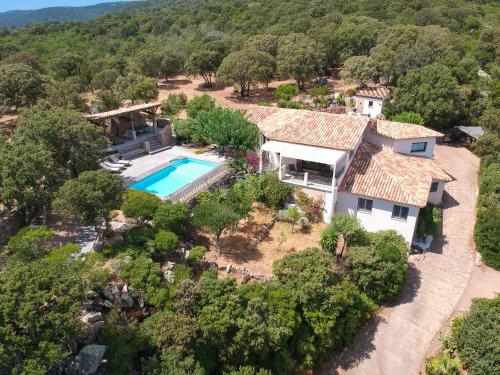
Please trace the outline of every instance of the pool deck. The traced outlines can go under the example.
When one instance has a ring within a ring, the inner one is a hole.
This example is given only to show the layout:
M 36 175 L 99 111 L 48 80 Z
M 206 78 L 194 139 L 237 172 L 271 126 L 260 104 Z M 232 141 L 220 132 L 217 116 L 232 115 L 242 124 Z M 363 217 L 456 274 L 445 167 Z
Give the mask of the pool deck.
M 121 174 L 122 177 L 131 182 L 133 182 L 157 171 L 160 167 L 168 165 L 166 164 L 174 159 L 178 159 L 187 157 L 200 160 L 218 163 L 226 162 L 226 159 L 213 152 L 208 152 L 201 154 L 196 154 L 190 150 L 180 146 L 174 146 L 171 148 L 152 155 L 147 155 L 131 160 L 131 166 L 124 170 Z

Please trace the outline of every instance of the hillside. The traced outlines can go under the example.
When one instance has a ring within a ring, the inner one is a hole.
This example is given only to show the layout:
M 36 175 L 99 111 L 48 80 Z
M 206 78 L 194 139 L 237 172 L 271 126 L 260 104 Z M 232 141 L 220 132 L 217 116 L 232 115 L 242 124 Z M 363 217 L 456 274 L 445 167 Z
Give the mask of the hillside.
M 34 10 L 17 10 L 0 13 L 0 27 L 23 27 L 29 24 L 37 24 L 51 22 L 76 21 L 81 20 L 92 19 L 107 13 L 115 13 L 130 9 L 139 2 L 124 2 L 102 3 L 94 5 L 81 7 L 53 7 Z

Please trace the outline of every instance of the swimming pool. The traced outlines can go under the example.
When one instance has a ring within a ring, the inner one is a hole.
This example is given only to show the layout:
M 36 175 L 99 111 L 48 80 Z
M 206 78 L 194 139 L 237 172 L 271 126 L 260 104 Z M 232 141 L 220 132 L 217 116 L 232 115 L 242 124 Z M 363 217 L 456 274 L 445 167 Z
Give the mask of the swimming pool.
M 166 197 L 176 191 L 192 182 L 199 177 L 205 174 L 220 164 L 216 163 L 188 158 L 177 160 L 175 160 L 167 167 L 145 178 L 140 180 L 129 186 L 129 188 L 148 192 Z

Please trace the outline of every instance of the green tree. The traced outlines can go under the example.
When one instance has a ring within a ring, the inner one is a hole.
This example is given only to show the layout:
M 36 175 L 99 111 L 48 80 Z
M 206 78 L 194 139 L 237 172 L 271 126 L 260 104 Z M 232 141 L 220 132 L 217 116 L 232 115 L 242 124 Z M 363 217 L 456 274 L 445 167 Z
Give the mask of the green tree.
M 176 137 L 178 141 L 183 141 L 188 143 L 192 142 L 204 144 L 206 139 L 201 135 L 201 132 L 199 124 L 196 120 L 191 118 L 187 119 L 180 119 L 176 118 L 173 122 L 173 126 Z
M 106 224 L 106 228 L 109 228 L 109 216 L 111 211 L 120 208 L 123 202 L 124 194 L 123 182 L 120 177 L 103 170 L 97 171 L 89 171 L 81 173 L 78 178 L 67 180 L 58 192 L 53 202 L 53 206 L 55 211 L 67 217 L 76 217 L 83 225 L 99 225 L 103 219 Z
M 369 246 L 357 247 L 350 247 L 347 254 L 348 272 L 352 280 L 358 287 L 361 291 L 365 293 L 378 303 L 383 302 L 395 297 L 402 289 L 405 283 L 407 266 L 407 252 L 408 246 L 404 238 L 393 231 L 381 232 L 372 235 L 371 243 Z
M 494 155 L 500 153 L 500 136 L 493 134 L 485 134 L 478 139 L 478 140 L 473 143 L 472 149 L 477 156 L 482 157 L 489 155 Z
M 270 54 L 254 49 L 245 49 L 240 51 L 232 53 L 224 58 L 217 72 L 217 80 L 223 84 L 231 84 L 238 88 L 240 92 L 240 96 L 248 96 L 250 91 L 251 86 L 259 82 L 263 83 L 267 85 L 271 80 L 276 64 L 274 59 Z
M 242 218 L 230 205 L 224 203 L 214 202 L 207 202 L 197 206 L 194 211 L 194 224 L 213 233 L 215 237 L 217 253 L 220 257 L 221 251 L 221 237 L 224 232 L 234 229 Z
M 417 226 L 417 233 L 420 238 L 426 235 L 436 235 L 439 230 L 439 226 L 441 221 L 438 207 L 431 204 L 429 204 L 421 209 L 420 208 Z
M 44 94 L 43 87 L 44 78 L 39 73 L 30 66 L 23 64 L 15 63 L 17 64 L 0 64 L 0 105 L 13 106 L 17 109 L 20 107 L 29 106 L 33 105 Z
M 166 100 L 164 100 L 161 107 L 162 115 L 171 117 L 176 115 L 183 110 L 186 105 L 187 101 L 187 97 L 183 94 L 169 94 Z
M 293 234 L 294 227 L 297 221 L 300 219 L 301 215 L 301 214 L 297 207 L 290 207 L 287 212 L 289 217 L 292 222 L 292 226 L 291 230 Z
M 85 97 L 78 91 L 77 87 L 69 81 L 52 81 L 44 86 L 45 97 L 38 101 L 38 104 L 42 107 L 50 109 L 57 108 L 62 108 L 82 112 L 87 112 L 88 108 Z
M 297 81 L 299 88 L 303 89 L 305 82 L 312 78 L 320 72 L 326 63 L 326 55 L 324 46 L 303 34 L 296 34 L 292 33 L 284 37 L 280 38 L 277 59 L 277 64 L 278 72 L 284 77 L 291 77 Z
M 276 99 L 286 101 L 290 101 L 293 97 L 298 95 L 300 92 L 299 88 L 294 84 L 281 84 L 276 88 L 275 95 Z
M 277 209 L 283 206 L 290 198 L 293 192 L 293 188 L 289 185 L 279 180 L 279 178 L 276 173 L 267 173 L 262 175 L 259 184 L 261 184 L 260 188 L 260 192 L 258 195 L 258 200 L 264 203 L 268 206 L 274 209 Z
M 76 77 L 81 76 L 84 69 L 85 62 L 83 56 L 77 53 L 69 52 L 59 51 L 51 61 L 49 65 L 52 72 L 60 79 L 65 79 L 69 77 Z
M 45 373 L 53 367 L 58 365 L 71 354 L 70 347 L 72 340 L 83 332 L 79 317 L 81 313 L 81 303 L 85 296 L 84 292 L 93 285 L 89 285 L 85 266 L 81 261 L 65 258 L 58 260 L 42 258 L 26 264 L 22 263 L 11 264 L 0 273 L 0 362 L 6 372 L 40 374 Z
M 24 112 L 19 119 L 19 128 L 14 135 L 14 139 L 18 139 L 25 144 L 32 143 L 41 145 L 53 155 L 55 164 L 66 171 L 69 176 L 75 177 L 84 170 L 96 168 L 98 159 L 101 155 L 101 151 L 106 145 L 106 140 L 101 128 L 85 120 L 81 114 L 70 110 L 62 109 L 53 109 L 35 108 Z
M 113 86 L 117 80 L 121 75 L 117 70 L 113 69 L 105 69 L 99 72 L 98 72 L 93 76 L 92 81 L 92 85 L 93 89 L 104 90 L 112 90 Z
M 498 332 L 500 328 L 500 296 L 490 299 L 473 299 L 470 311 L 459 317 L 453 320 L 451 332 L 452 340 L 457 347 L 459 356 L 462 361 L 471 375 L 476 375 L 489 374 L 496 371 L 498 367 L 499 350 L 498 345 Z
M 343 69 L 341 73 L 342 78 L 348 82 L 353 82 L 360 86 L 366 85 L 368 83 L 372 80 L 375 74 L 375 70 L 373 66 L 373 62 L 370 57 L 366 56 L 354 56 L 349 58 L 344 62 Z
M 403 112 L 392 117 L 391 120 L 394 121 L 398 122 L 415 124 L 420 125 L 424 125 L 424 120 L 418 113 L 412 112 Z
M 496 206 L 485 208 L 480 208 L 477 215 L 474 235 L 477 248 L 479 252 L 480 252 L 485 263 L 496 269 L 500 269 L 500 249 L 498 245 L 500 242 L 500 207 Z
M 152 220 L 157 210 L 161 203 L 161 199 L 157 196 L 150 193 L 132 189 L 127 189 L 126 196 L 122 208 L 124 215 L 129 218 L 133 218 L 138 220 L 142 222 L 144 220 Z
M 200 112 L 205 111 L 209 111 L 217 106 L 216 105 L 215 101 L 211 96 L 207 94 L 202 94 L 204 95 L 194 97 L 190 100 L 187 103 L 186 111 L 188 116 L 192 119 L 195 119 Z
M 159 92 L 156 82 L 152 79 L 138 74 L 130 74 L 125 77 L 119 77 L 114 85 L 114 89 L 123 100 L 129 100 L 133 103 L 140 102 L 149 102 L 158 98 Z
M 177 73 L 181 70 L 182 64 L 181 58 L 178 55 L 171 51 L 154 48 L 147 48 L 138 52 L 133 59 L 133 66 L 138 73 L 151 78 L 167 78 Z
M 487 108 L 484 112 L 480 118 L 479 125 L 485 129 L 493 134 L 496 134 L 500 138 L 500 108 Z
M 153 358 L 146 363 L 145 369 L 148 374 L 161 375 L 205 375 L 206 373 L 200 363 L 195 360 L 193 356 L 184 357 L 173 348 L 169 348 L 164 350 L 158 358 Z
M 269 34 L 263 34 L 261 35 L 254 35 L 249 37 L 245 42 L 242 49 L 255 49 L 259 51 L 267 53 L 276 59 L 278 52 L 279 39 L 277 36 Z
M 91 104 L 100 112 L 111 111 L 120 107 L 122 101 L 119 95 L 115 91 L 111 90 L 102 90 L 97 93 L 96 100 Z
M 205 42 L 195 47 L 194 51 L 187 60 L 185 66 L 185 71 L 188 76 L 192 76 L 194 77 L 199 76 L 203 77 L 206 86 L 209 87 L 213 84 L 212 80 L 216 73 L 224 58 L 228 53 L 228 47 L 226 43 L 220 40 L 214 40 Z
M 170 231 L 180 236 L 187 236 L 190 232 L 192 224 L 188 206 L 184 203 L 175 203 L 165 202 L 160 205 L 154 214 L 153 221 L 155 228 L 162 230 Z
M 399 113 L 415 111 L 421 115 L 427 125 L 442 128 L 446 128 L 452 125 L 458 114 L 458 84 L 448 68 L 434 64 L 422 68 L 409 71 L 406 75 L 398 80 L 398 85 L 393 94 L 393 101 L 395 106 Z
M 257 127 L 248 121 L 240 111 L 222 108 L 215 108 L 209 111 L 204 111 L 199 113 L 196 118 L 200 128 L 202 135 L 206 137 L 209 141 L 216 144 L 223 149 L 228 149 L 236 151 L 243 151 L 255 149 L 259 141 L 259 133 Z
M 9 64 L 24 64 L 29 66 L 40 73 L 44 73 L 44 68 L 40 62 L 31 54 L 27 52 L 17 52 L 13 54 L 0 61 L 0 65 Z

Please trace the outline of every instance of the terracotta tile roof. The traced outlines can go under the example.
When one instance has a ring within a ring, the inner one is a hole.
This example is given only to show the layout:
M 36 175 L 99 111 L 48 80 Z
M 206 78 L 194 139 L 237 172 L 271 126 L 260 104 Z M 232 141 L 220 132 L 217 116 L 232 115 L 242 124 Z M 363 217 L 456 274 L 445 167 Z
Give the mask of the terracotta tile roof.
M 385 120 L 374 120 L 371 124 L 371 130 L 376 133 L 393 139 L 411 139 L 415 138 L 436 137 L 440 137 L 445 135 L 421 125 L 416 125 L 414 124 L 397 122 Z
M 385 86 L 382 86 L 378 87 L 368 87 L 360 90 L 354 95 L 359 96 L 372 98 L 383 99 L 390 94 L 390 90 L 386 87 Z
M 246 116 L 252 122 L 256 123 L 263 135 L 272 140 L 338 149 L 347 150 L 354 149 L 361 139 L 365 130 L 369 123 L 369 118 L 362 116 L 355 116 L 341 115 L 307 110 L 285 109 L 273 107 L 260 107 L 252 106 L 247 109 Z
M 339 187 L 339 191 L 416 206 L 424 207 L 427 203 L 431 182 L 435 180 L 447 182 L 453 179 L 436 164 L 432 159 L 395 153 L 391 150 L 384 149 L 369 143 L 363 143 L 359 148 L 348 170 Z

